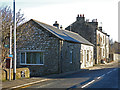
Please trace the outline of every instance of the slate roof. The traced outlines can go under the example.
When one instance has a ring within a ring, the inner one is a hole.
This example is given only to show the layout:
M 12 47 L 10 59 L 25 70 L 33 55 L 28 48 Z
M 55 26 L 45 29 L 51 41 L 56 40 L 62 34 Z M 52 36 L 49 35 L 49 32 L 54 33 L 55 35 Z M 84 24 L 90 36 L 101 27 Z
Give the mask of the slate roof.
M 53 34 L 57 37 L 63 40 L 67 41 L 74 42 L 78 43 L 83 44 L 94 46 L 93 44 L 88 41 L 78 34 L 71 31 L 66 30 L 62 30 L 57 28 L 54 26 L 49 25 L 33 19 L 30 19 L 35 22 L 47 30 Z

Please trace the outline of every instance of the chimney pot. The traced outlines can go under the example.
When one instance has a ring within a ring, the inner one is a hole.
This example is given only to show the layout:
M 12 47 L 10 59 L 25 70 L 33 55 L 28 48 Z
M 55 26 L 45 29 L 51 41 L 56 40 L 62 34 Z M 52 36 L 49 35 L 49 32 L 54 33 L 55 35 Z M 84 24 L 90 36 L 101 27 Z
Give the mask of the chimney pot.
M 81 17 L 82 17 L 81 13 L 80 16 Z
M 99 30 L 102 31 L 102 27 L 99 27 Z
M 55 24 L 57 24 L 57 21 L 55 21 Z
M 84 13 L 83 16 L 84 18 Z
M 85 21 L 84 13 L 83 15 L 81 14 L 79 15 L 78 16 L 76 19 L 76 21 Z M 81 17 L 79 17 L 79 16 L 80 16 Z
M 52 25 L 54 26 L 58 28 L 59 28 L 59 25 L 56 20 L 55 23 Z
M 61 24 L 60 29 L 62 29 L 63 28 Z

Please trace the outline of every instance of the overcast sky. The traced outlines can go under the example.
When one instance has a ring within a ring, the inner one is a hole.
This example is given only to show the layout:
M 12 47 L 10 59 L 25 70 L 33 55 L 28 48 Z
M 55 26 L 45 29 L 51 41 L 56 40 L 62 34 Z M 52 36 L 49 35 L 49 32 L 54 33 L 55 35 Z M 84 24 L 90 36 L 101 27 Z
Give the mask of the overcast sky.
M 115 40 L 118 41 L 118 1 L 120 0 L 16 0 L 16 10 L 21 9 L 22 9 L 23 14 L 24 13 L 27 20 L 31 19 L 35 19 L 40 21 L 51 25 L 56 21 L 65 28 L 66 27 L 75 21 L 78 14 L 83 14 L 85 15 L 85 19 L 89 19 L 90 22 L 93 19 L 97 19 L 99 23 L 100 27 L 101 26 L 100 22 L 102 22 L 103 31 L 109 34 L 111 39 L 112 37 L 114 41 Z M 3 6 L 8 5 L 12 7 L 13 3 L 12 4 L 13 0 L 0 0 L 0 6 Z

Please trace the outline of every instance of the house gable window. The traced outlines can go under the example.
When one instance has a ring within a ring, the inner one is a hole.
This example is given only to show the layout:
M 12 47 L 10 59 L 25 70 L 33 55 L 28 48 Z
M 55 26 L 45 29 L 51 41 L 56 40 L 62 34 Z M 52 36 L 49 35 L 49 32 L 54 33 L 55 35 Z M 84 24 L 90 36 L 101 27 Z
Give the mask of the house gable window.
M 20 55 L 20 64 L 23 65 L 44 65 L 44 53 L 42 52 L 28 51 L 30 52 L 24 51 L 26 52 L 21 52 Z

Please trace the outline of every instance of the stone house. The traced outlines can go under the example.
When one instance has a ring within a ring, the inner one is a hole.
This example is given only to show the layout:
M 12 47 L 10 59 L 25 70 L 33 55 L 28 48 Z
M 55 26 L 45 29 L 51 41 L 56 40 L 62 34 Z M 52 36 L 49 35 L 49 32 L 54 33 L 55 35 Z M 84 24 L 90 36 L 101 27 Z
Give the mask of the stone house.
M 93 44 L 94 44 L 95 48 L 94 46 L 94 64 L 98 64 L 98 60 L 97 55 L 98 57 L 97 48 L 97 31 L 99 30 L 98 25 L 97 19 L 93 19 L 91 23 L 89 20 L 90 19 L 86 19 L 85 21 L 84 13 L 83 15 L 79 15 L 76 17 L 76 21 L 72 23 L 72 24 L 65 28 L 67 30 L 72 31 L 77 33 L 87 40 Z M 106 34 L 108 33 L 104 34 L 107 35 L 105 37 L 109 36 Z M 108 57 L 108 55 L 110 54 L 106 53 Z M 108 47 L 105 48 L 110 49 Z M 109 43 L 108 41 L 107 44 Z
M 39 76 L 51 74 L 56 73 L 62 73 L 66 72 L 79 70 L 81 68 L 80 59 L 81 44 L 88 46 L 93 47 L 93 44 L 92 44 L 88 41 L 79 35 L 79 34 L 66 30 L 59 29 L 58 23 L 57 25 L 55 22 L 54 26 L 51 26 L 47 24 L 32 19 L 27 22 L 21 25 L 17 28 L 17 35 L 21 35 L 20 39 L 17 42 L 17 67 L 28 67 L 30 70 L 31 76 Z M 20 32 L 23 31 L 23 33 Z M 27 34 L 24 34 L 25 33 Z M 93 54 L 93 51 L 92 52 Z
M 120 42 L 116 42 L 116 40 L 114 43 L 110 45 L 110 50 L 109 54 L 110 52 L 109 56 L 111 61 L 114 60 L 115 61 L 116 60 L 120 60 Z
M 99 29 L 97 29 L 97 63 L 101 63 L 103 59 L 104 60 L 107 62 L 109 58 L 109 34 L 108 36 L 106 32 L 105 34 L 102 30 L 102 27 L 99 27 Z

